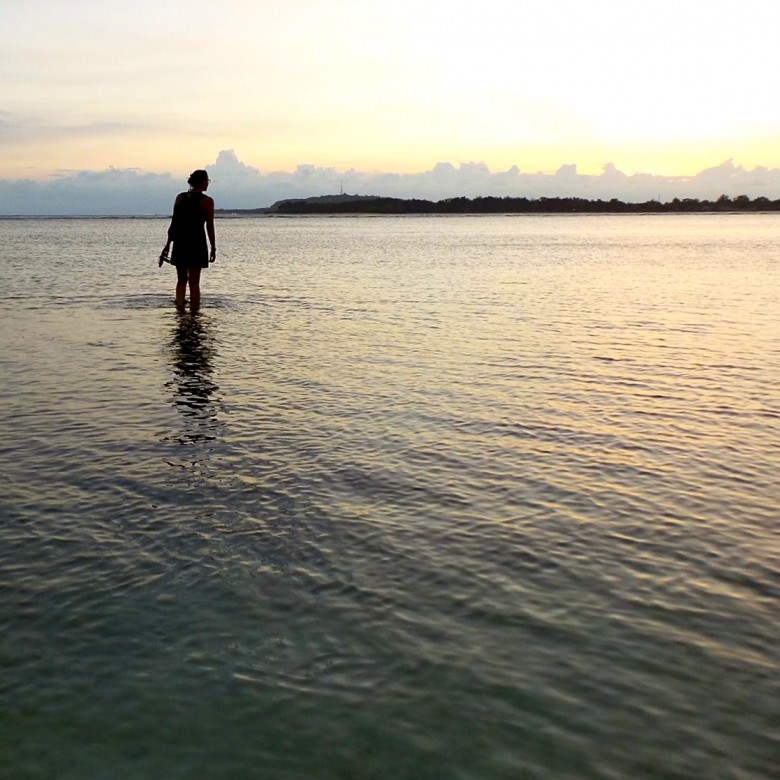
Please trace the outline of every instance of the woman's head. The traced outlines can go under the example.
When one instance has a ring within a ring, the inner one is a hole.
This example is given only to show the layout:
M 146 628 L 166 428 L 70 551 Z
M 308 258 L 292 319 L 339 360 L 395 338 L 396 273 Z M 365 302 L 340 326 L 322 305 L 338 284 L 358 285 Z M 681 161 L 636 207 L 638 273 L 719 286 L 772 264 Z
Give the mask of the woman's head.
M 206 189 L 209 182 L 208 171 L 199 169 L 194 171 L 190 176 L 187 182 L 189 186 L 193 188 Z

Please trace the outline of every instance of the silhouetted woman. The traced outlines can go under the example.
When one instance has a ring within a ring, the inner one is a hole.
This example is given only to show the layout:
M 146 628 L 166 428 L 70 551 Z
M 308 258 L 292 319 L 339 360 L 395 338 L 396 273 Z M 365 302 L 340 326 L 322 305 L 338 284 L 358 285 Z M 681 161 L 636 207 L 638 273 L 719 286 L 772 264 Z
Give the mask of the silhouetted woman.
M 166 260 L 172 242 L 173 250 L 170 262 L 177 268 L 176 302 L 177 306 L 183 306 L 187 284 L 189 283 L 191 308 L 196 309 L 200 303 L 200 271 L 216 260 L 216 245 L 214 225 L 214 200 L 205 194 L 209 184 L 208 172 L 204 170 L 195 170 L 188 179 L 189 192 L 180 193 L 175 200 L 172 219 L 168 232 L 168 239 L 161 255 L 160 261 Z M 210 244 L 210 254 L 207 246 L 206 233 Z

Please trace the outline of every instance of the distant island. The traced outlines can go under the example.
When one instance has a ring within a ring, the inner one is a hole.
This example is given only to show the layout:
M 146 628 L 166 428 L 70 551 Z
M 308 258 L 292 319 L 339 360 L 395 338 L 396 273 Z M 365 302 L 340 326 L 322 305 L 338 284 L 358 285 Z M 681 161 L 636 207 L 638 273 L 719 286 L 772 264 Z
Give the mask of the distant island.
M 687 198 L 663 202 L 651 200 L 640 203 L 627 203 L 614 198 L 608 201 L 569 197 L 537 198 L 488 196 L 475 198 L 457 197 L 434 201 L 419 199 L 404 199 L 387 197 L 342 194 L 276 201 L 271 207 L 252 209 L 217 209 L 218 215 L 323 215 L 356 214 L 394 215 L 411 214 L 501 214 L 552 213 L 695 213 L 720 212 L 765 212 L 780 211 L 780 200 L 771 200 L 765 197 L 750 198 L 744 194 L 733 198 L 723 194 L 714 201 Z

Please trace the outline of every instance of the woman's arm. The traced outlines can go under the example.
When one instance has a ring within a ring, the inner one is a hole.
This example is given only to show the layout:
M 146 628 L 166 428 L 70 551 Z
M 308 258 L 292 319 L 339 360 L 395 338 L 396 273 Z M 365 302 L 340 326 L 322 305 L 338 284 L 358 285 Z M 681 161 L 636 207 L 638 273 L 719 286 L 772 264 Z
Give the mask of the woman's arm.
M 167 261 L 171 243 L 174 239 L 173 229 L 174 225 L 174 216 L 172 215 L 171 221 L 167 233 L 167 240 L 159 259 L 159 264 L 160 266 Z M 176 207 L 180 204 L 181 195 L 178 195 L 174 203 L 173 211 L 175 215 Z
M 210 262 L 214 262 L 216 258 L 216 243 L 214 223 L 214 202 L 212 198 L 206 197 L 205 201 L 206 213 L 206 229 L 211 248 L 210 257 Z
M 176 209 L 179 205 L 181 201 L 181 194 L 176 197 L 173 208 L 173 213 L 167 234 L 167 241 L 166 248 L 168 248 L 170 244 L 174 239 L 173 231 L 174 223 L 174 217 Z

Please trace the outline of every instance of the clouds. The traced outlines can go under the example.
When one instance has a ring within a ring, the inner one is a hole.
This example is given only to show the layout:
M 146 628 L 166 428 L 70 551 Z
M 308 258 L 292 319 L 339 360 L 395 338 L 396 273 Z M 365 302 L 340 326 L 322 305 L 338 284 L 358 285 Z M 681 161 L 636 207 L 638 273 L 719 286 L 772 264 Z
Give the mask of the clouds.
M 599 175 L 580 174 L 574 164 L 564 164 L 554 173 L 526 173 L 516 166 L 495 173 L 483 162 L 469 162 L 456 165 L 443 161 L 427 171 L 412 173 L 365 172 L 302 164 L 291 171 L 264 172 L 241 161 L 233 150 L 222 150 L 212 164 L 205 165 L 212 179 L 211 191 L 219 208 L 255 208 L 268 206 L 281 199 L 348 192 L 354 194 L 438 200 L 449 197 L 513 196 L 534 198 L 564 196 L 609 199 L 615 197 L 628 202 L 642 202 L 656 197 L 665 201 L 677 198 L 715 199 L 720 195 L 780 198 L 780 168 L 745 168 L 728 161 L 689 177 L 673 177 L 644 174 L 627 175 L 608 163 Z M 7 215 L 168 215 L 176 193 L 186 189 L 185 178 L 128 168 L 111 168 L 100 171 L 79 171 L 62 174 L 46 182 L 19 179 L 0 181 L 0 214 Z
M 0 214 L 37 215 L 104 215 L 168 213 L 171 205 L 165 205 L 176 192 L 177 182 L 168 174 L 147 173 L 133 169 L 110 169 L 103 171 L 83 171 L 61 175 L 48 182 L 25 180 L 5 180 L 0 191 Z

